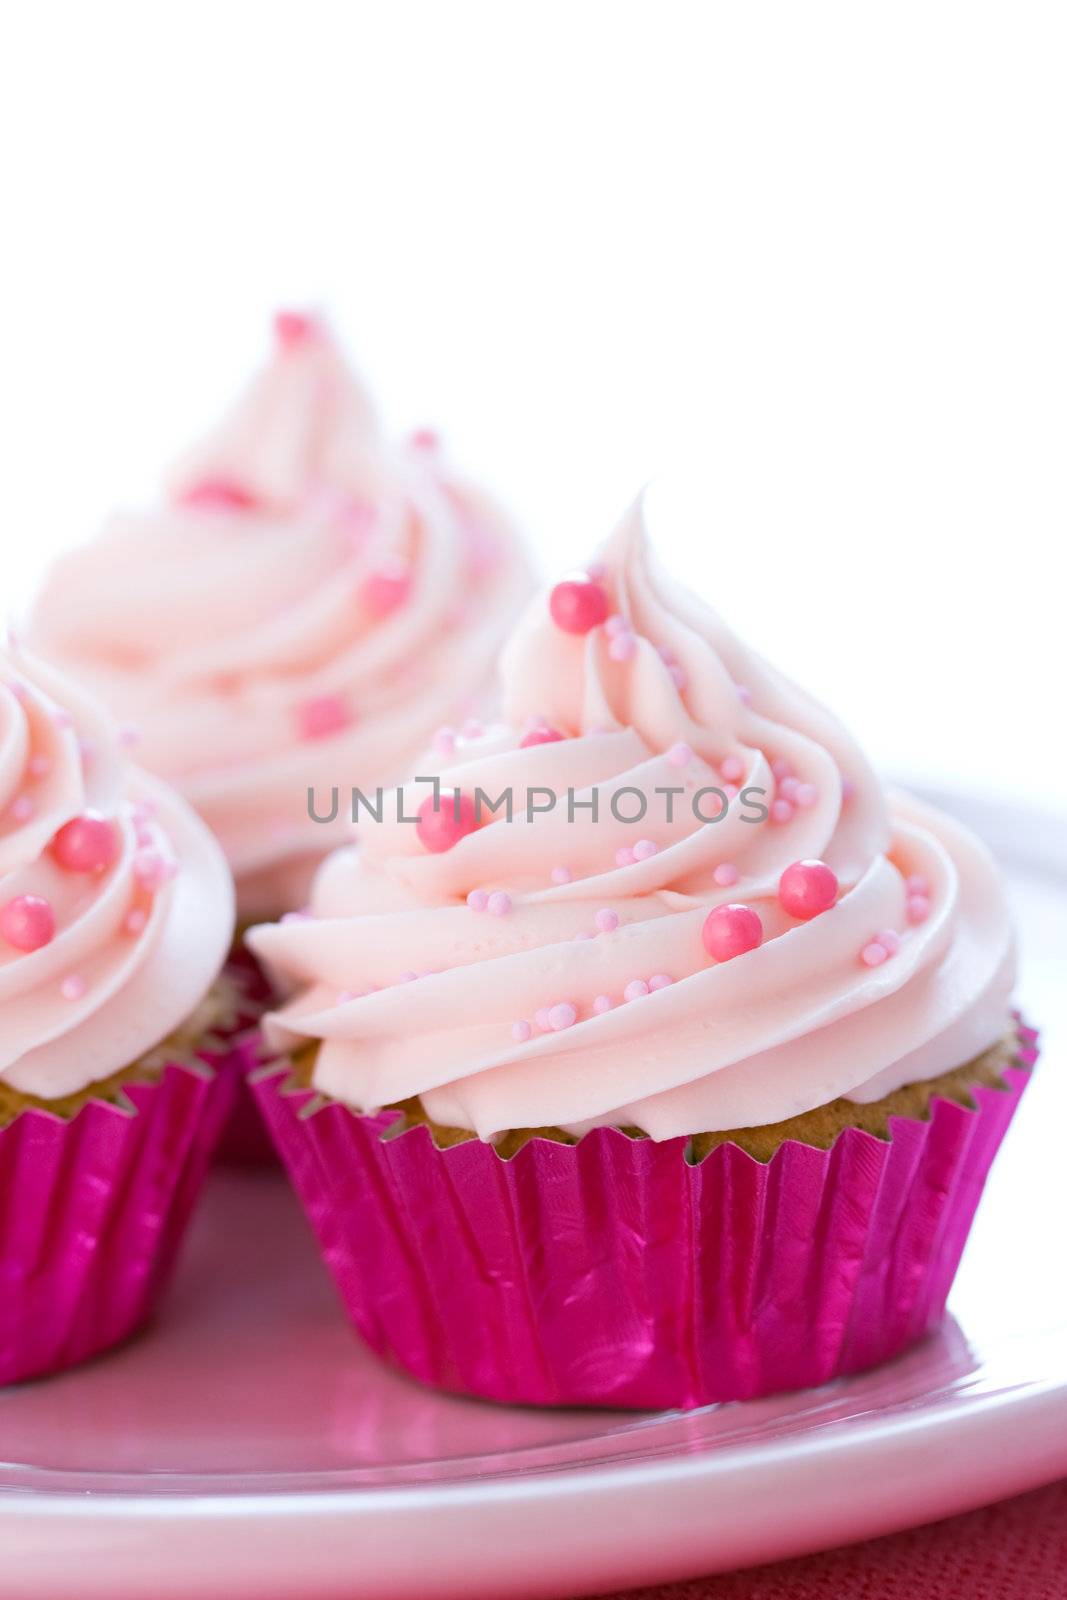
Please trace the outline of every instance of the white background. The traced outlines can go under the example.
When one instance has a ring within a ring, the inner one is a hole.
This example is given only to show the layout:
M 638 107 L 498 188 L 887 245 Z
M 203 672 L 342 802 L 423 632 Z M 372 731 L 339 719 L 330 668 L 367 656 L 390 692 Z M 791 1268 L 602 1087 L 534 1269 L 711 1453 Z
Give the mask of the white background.
M 1067 808 L 1064 611 L 1067 407 L 1067 13 L 1057 4 L 581 3 L 116 4 L 24 6 L 6 28 L 0 79 L 4 181 L 0 366 L 4 609 L 20 608 L 47 553 L 88 534 L 109 506 L 148 495 L 157 472 L 226 402 L 264 348 L 266 316 L 280 302 L 331 309 L 392 422 L 440 425 L 457 458 L 504 492 L 538 543 L 547 571 L 587 554 L 646 477 L 661 476 L 659 531 L 667 558 L 739 628 L 842 712 L 886 767 Z

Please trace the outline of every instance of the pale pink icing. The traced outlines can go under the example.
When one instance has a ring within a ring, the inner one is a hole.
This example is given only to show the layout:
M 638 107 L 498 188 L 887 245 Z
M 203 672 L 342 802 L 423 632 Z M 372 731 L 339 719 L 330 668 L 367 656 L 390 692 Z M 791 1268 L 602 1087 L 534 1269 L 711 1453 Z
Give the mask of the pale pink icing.
M 36 605 L 28 634 L 33 647 L 77 672 L 139 736 L 137 760 L 176 784 L 217 833 L 236 876 L 241 916 L 272 915 L 300 904 L 320 856 L 351 834 L 343 810 L 334 826 L 313 822 L 308 816 L 307 787 L 317 788 L 317 813 L 328 814 L 333 784 L 397 782 L 436 727 L 466 714 L 482 690 L 501 639 L 530 590 L 530 573 L 514 530 L 493 502 L 455 477 L 434 448 L 390 441 L 326 326 L 288 318 L 270 361 L 227 421 L 179 466 L 165 504 L 151 512 L 114 518 L 99 538 L 57 562 Z M 409 587 L 392 611 L 377 603 L 372 580 L 384 575 Z M 204 486 L 237 491 L 237 505 L 213 504 Z
M 582 637 L 561 632 L 539 599 L 504 654 L 505 707 L 514 731 L 495 730 L 441 773 L 446 788 L 516 789 L 516 819 L 492 820 L 442 855 L 427 854 L 412 827 L 394 820 L 363 828 L 363 846 L 338 852 L 319 872 L 311 919 L 253 930 L 251 945 L 297 994 L 268 1024 L 278 1046 L 319 1039 L 315 1086 L 363 1110 L 418 1094 L 431 1118 L 488 1136 L 519 1126 L 637 1125 L 655 1138 L 777 1121 L 845 1095 L 861 1102 L 967 1062 L 1007 1030 L 1014 961 L 1009 915 L 994 867 L 982 846 L 958 825 L 903 795 L 887 799 L 863 755 L 829 714 L 734 637 L 713 612 L 652 568 L 639 503 L 602 554 L 612 617 Z M 743 822 L 740 800 L 721 823 L 698 824 L 690 806 L 694 788 L 722 783 L 722 764 L 744 784 L 794 796 L 789 821 Z M 777 899 L 783 869 L 804 857 L 824 860 L 840 880 L 839 903 L 806 923 L 793 919 Z M 710 909 L 730 901 L 754 907 L 764 925 L 761 947 L 717 964 L 705 952 L 700 931 Z M 657 786 L 688 785 L 668 824 L 663 800 L 638 826 L 616 822 L 606 795 L 626 785 L 653 799 Z M 526 789 L 600 791 L 602 817 L 522 814 Z M 536 716 L 567 738 L 520 748 L 521 729 Z M 907 879 L 924 877 L 929 914 L 909 922 Z M 874 967 L 861 954 L 881 934 L 895 953 Z M 429 788 L 409 784 L 405 812 L 411 815 Z M 492 892 L 510 897 L 507 915 L 488 915 Z M 632 865 L 615 859 L 647 838 Z M 634 649 L 610 650 L 619 634 L 635 639 Z
M 19 1091 L 53 1099 L 73 1093 L 139 1059 L 193 1014 L 220 970 L 233 933 L 233 882 L 218 844 L 188 805 L 164 784 L 129 766 L 107 714 L 62 677 L 18 649 L 0 650 L 0 907 L 25 894 L 45 899 L 55 915 L 55 937 L 38 949 L 24 952 L 0 937 L 0 1076 Z M 117 847 L 109 864 L 96 872 L 72 871 L 58 862 L 48 848 L 60 827 L 90 810 L 113 823 Z

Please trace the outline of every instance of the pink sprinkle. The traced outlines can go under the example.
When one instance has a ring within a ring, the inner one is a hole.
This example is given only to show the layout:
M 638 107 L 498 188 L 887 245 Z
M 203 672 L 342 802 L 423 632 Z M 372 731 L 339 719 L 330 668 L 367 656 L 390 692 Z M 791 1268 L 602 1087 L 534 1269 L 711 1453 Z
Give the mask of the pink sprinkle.
M 573 874 L 570 868 L 564 865 L 557 865 L 552 868 L 550 875 L 552 883 L 556 885 L 566 885 L 573 881 Z
M 575 1006 L 568 1002 L 561 1002 L 549 1008 L 547 1015 L 549 1027 L 552 1031 L 561 1031 L 573 1025 L 577 1019 L 577 1012 Z
M 680 768 L 687 766 L 693 759 L 693 751 L 688 744 L 683 741 L 675 744 L 667 753 L 667 760 L 673 766 Z
M 613 1009 L 613 1002 L 610 996 L 604 994 L 596 996 L 593 1002 L 592 1009 L 596 1015 L 601 1015 L 605 1014 Z
M 635 634 L 628 632 L 621 632 L 611 638 L 608 648 L 609 657 L 616 662 L 624 662 L 632 659 L 637 652 L 637 640 Z
M 136 936 L 142 933 L 147 924 L 147 914 L 142 908 L 136 907 L 127 914 L 123 924 L 124 932 L 131 936 Z
M 804 921 L 810 920 L 833 907 L 837 899 L 839 884 L 836 874 L 825 862 L 812 858 L 792 862 L 781 875 L 778 892 L 779 901 L 789 915 Z
M 579 580 L 562 582 L 554 587 L 549 596 L 549 610 L 555 624 L 563 631 L 583 636 L 605 621 L 607 614 L 607 597 L 603 588 L 597 583 Z
M 620 867 L 624 867 L 634 864 L 634 851 L 628 847 L 620 847 L 616 852 L 615 859 L 616 865 Z
M 466 740 L 476 740 L 483 737 L 485 730 L 484 725 L 479 719 L 469 718 L 463 723 L 461 731 L 462 737 Z
M 784 778 L 779 786 L 779 793 L 785 800 L 795 801 L 799 790 L 801 786 L 799 780 L 794 777 Z
M 605 631 L 609 637 L 614 637 L 631 631 L 625 618 L 621 614 L 615 613 L 608 616 L 604 623 Z
M 7 943 L 24 952 L 32 952 L 50 943 L 55 934 L 55 915 L 50 902 L 45 898 L 30 894 L 23 894 L 13 898 L 0 907 L 0 935 Z
M 562 733 L 542 723 L 529 731 L 520 741 L 520 748 L 529 748 L 544 744 L 562 741 L 565 737 Z
M 306 313 L 285 309 L 277 311 L 274 317 L 274 332 L 279 345 L 286 349 L 292 348 L 306 341 L 314 331 L 315 326 L 314 319 Z
M 489 895 L 487 905 L 488 914 L 495 917 L 505 916 L 512 911 L 512 901 L 510 895 L 504 891 L 495 891 Z
M 648 987 L 650 992 L 654 992 L 665 988 L 672 985 L 673 981 L 670 975 L 662 973 L 658 973 L 651 976 L 648 982 Z
M 33 755 L 28 764 L 28 770 L 31 775 L 38 778 L 47 776 L 52 771 L 52 764 L 50 758 L 43 754 Z
M 714 908 L 709 914 L 702 927 L 702 940 L 707 953 L 718 962 L 729 960 L 755 949 L 761 944 L 763 936 L 761 920 L 753 907 L 740 903 L 731 903 Z
M 736 755 L 727 755 L 720 764 L 720 771 L 723 778 L 728 782 L 737 783 L 744 777 L 745 771 L 744 761 Z
M 790 762 L 784 758 L 778 758 L 771 762 L 771 770 L 773 775 L 778 782 L 790 777 L 794 776 L 794 770 Z
M 208 478 L 193 483 L 179 492 L 177 498 L 179 504 L 197 510 L 221 512 L 247 511 L 255 507 L 256 499 L 253 493 L 237 482 L 221 478 Z
M 915 894 L 908 896 L 906 903 L 906 913 L 909 924 L 918 925 L 925 921 L 929 915 L 930 909 L 930 901 L 926 896 Z
M 379 620 L 387 616 L 402 606 L 409 598 L 413 584 L 412 574 L 408 563 L 400 558 L 396 558 L 365 578 L 359 589 L 359 598 L 362 608 L 372 617 Z
M 746 685 L 739 683 L 735 685 L 737 694 L 740 701 L 746 706 L 752 705 L 752 697 L 751 692 Z
M 797 786 L 794 797 L 796 805 L 804 809 L 811 809 L 818 801 L 818 790 L 816 786 L 808 781 Z
M 637 841 L 633 847 L 633 858 L 638 862 L 653 858 L 658 852 L 658 845 L 652 839 L 642 839 Z
M 788 800 L 777 799 L 772 802 L 770 809 L 771 820 L 779 824 L 786 823 L 792 820 L 794 816 L 794 808 Z
M 648 995 L 649 991 L 649 985 L 644 979 L 636 978 L 627 983 L 623 992 L 624 1001 L 630 1002 Z
M 72 1002 L 81 999 L 87 991 L 87 982 L 82 976 L 75 974 L 70 974 L 62 980 L 59 987 L 62 998 Z
M 619 916 L 612 908 L 602 908 L 595 913 L 595 922 L 600 932 L 607 933 L 615 931 L 619 925 Z
M 423 452 L 432 453 L 438 451 L 441 446 L 441 435 L 433 429 L 428 427 L 421 427 L 412 431 L 409 436 L 409 443 L 412 448 Z
M 463 838 L 475 831 L 478 825 L 474 802 L 468 795 L 441 790 L 439 805 L 436 797 L 430 794 L 418 808 L 416 834 L 424 848 L 432 853 L 440 853 L 452 849 Z
M 739 876 L 738 870 L 734 864 L 728 862 L 721 863 L 714 869 L 713 878 L 716 884 L 722 887 L 730 887 L 737 883 Z
M 862 948 L 861 955 L 861 960 L 867 967 L 874 967 L 883 963 L 888 957 L 889 953 L 883 944 L 877 941 L 871 941 Z
M 155 848 L 142 848 L 136 852 L 133 865 L 134 875 L 141 884 L 150 891 L 156 891 L 176 873 L 176 863 L 168 860 Z
M 455 733 L 450 727 L 442 727 L 435 732 L 432 742 L 432 747 L 434 751 L 445 756 L 452 756 L 455 751 Z
M 887 929 L 878 932 L 875 937 L 877 943 L 883 946 L 890 957 L 895 955 L 899 952 L 901 941 L 900 936 L 895 930 Z
M 528 1041 L 532 1035 L 532 1030 L 531 1025 L 526 1019 L 519 1019 L 512 1023 L 511 1028 L 511 1035 L 514 1041 L 521 1043 Z
M 20 823 L 28 821 L 34 815 L 36 807 L 32 799 L 26 795 L 20 795 L 11 803 L 10 812 L 14 821 Z
M 469 892 L 466 899 L 467 906 L 475 912 L 484 912 L 488 904 L 488 893 L 481 889 L 476 889 Z
M 905 879 L 905 890 L 909 895 L 928 896 L 930 891 L 927 876 L 920 874 L 912 874 Z
M 307 699 L 296 707 L 297 733 L 302 740 L 311 741 L 329 737 L 350 726 L 354 719 L 351 711 L 343 697 L 338 694 L 325 694 Z
M 109 819 L 94 811 L 89 811 L 65 823 L 55 835 L 49 847 L 50 853 L 59 866 L 66 871 L 76 873 L 100 873 L 113 863 L 118 853 L 119 845 L 117 830 Z M 144 826 L 138 822 L 135 826 L 140 829 Z

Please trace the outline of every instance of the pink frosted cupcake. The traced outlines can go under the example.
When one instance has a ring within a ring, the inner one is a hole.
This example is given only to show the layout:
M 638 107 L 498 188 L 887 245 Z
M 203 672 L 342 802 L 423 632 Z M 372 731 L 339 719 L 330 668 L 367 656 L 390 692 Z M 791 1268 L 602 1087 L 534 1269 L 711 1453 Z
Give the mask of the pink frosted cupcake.
M 222 844 L 235 876 L 240 923 L 300 910 L 319 859 L 352 832 L 347 786 L 397 782 L 438 729 L 446 747 L 479 705 L 501 638 L 530 590 L 530 572 L 512 526 L 491 500 L 457 477 L 429 435 L 400 444 L 388 438 L 328 329 L 316 319 L 285 312 L 277 318 L 271 358 L 227 420 L 181 464 L 160 507 L 114 519 L 96 540 L 57 561 L 35 607 L 29 635 L 33 646 L 95 688 L 137 739 L 137 760 L 175 784 L 200 812 Z M 263 991 L 250 971 L 250 1012 Z
M 262 1074 L 255 1089 L 353 1318 L 371 1345 L 429 1383 L 506 1401 L 684 1407 L 817 1383 L 890 1357 L 939 1320 L 988 1167 L 1026 1081 L 1035 1041 L 1012 1017 L 1013 940 L 1005 898 L 987 852 L 956 823 L 904 796 L 887 798 L 859 750 L 832 717 L 737 640 L 714 614 L 652 567 L 638 506 L 590 571 L 536 602 L 503 658 L 508 722 L 439 765 L 440 802 L 422 779 L 351 847 L 321 869 L 310 921 L 255 929 L 250 944 L 295 992 L 266 1028 L 292 1059 Z
M 191 809 L 165 785 L 127 766 L 115 730 L 100 710 L 61 678 L 17 651 L 0 653 L 0 1160 L 0 1383 L 10 1383 L 75 1364 L 117 1343 L 143 1322 L 164 1279 L 228 1103 L 228 1074 L 218 1074 L 233 1013 L 219 975 L 233 932 L 233 886 L 221 849 Z

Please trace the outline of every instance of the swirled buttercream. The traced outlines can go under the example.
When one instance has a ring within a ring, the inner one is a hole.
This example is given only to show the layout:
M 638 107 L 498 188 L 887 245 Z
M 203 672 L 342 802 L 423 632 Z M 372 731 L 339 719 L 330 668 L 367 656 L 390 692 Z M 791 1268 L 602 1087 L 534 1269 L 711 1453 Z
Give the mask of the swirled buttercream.
M 178 466 L 163 504 L 148 513 L 115 517 L 97 539 L 57 561 L 33 611 L 28 637 L 36 650 L 76 672 L 139 737 L 138 761 L 178 786 L 220 838 L 236 877 L 241 916 L 271 916 L 300 904 L 316 862 L 351 831 L 345 807 L 329 818 L 333 785 L 396 783 L 435 728 L 467 713 L 485 682 L 501 639 L 530 590 L 529 570 L 511 525 L 490 499 L 455 477 L 433 440 L 421 435 L 402 445 L 387 439 L 371 404 L 320 321 L 291 314 L 279 316 L 274 354 L 230 417 Z
M 418 1096 L 431 1119 L 491 1137 L 504 1129 L 634 1124 L 656 1138 L 776 1122 L 845 1096 L 864 1102 L 967 1062 L 1007 1031 L 1014 956 L 1009 917 L 995 869 L 984 848 L 956 823 L 904 795 L 887 796 L 854 742 L 827 712 L 735 637 L 714 613 L 653 566 L 639 502 L 588 574 L 535 602 L 504 653 L 505 728 L 492 730 L 445 767 L 423 766 L 404 792 L 404 818 L 417 814 L 435 770 L 445 794 L 512 796 L 511 820 L 502 806 L 446 849 L 427 849 L 421 828 L 390 814 L 320 869 L 309 919 L 253 930 L 251 945 L 297 992 L 267 1025 L 278 1046 L 319 1041 L 313 1081 L 321 1091 L 364 1110 Z
M 192 1015 L 217 975 L 232 937 L 234 915 L 232 879 L 218 844 L 190 807 L 166 786 L 127 764 L 116 730 L 102 710 L 51 669 L 17 649 L 0 650 L 0 1076 L 19 1091 L 52 1100 L 73 1094 L 138 1060 Z

